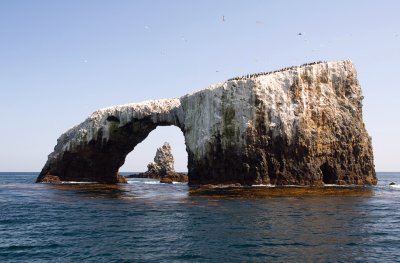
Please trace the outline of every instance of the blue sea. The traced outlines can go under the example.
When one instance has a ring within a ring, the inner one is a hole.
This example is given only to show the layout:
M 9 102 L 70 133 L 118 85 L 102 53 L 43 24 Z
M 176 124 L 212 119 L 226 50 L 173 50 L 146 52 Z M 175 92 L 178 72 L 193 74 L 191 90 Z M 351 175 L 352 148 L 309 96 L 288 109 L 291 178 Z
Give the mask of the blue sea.
M 184 184 L 162 184 L 150 179 L 129 179 L 129 185 L 70 184 L 52 185 L 34 183 L 37 173 L 0 173 L 0 262 L 396 262 L 400 261 L 400 186 L 389 186 L 390 181 L 400 183 L 400 173 L 378 173 L 379 185 L 371 187 L 345 187 L 333 186 L 322 188 L 292 187 L 212 188 L 206 189 L 190 188 Z

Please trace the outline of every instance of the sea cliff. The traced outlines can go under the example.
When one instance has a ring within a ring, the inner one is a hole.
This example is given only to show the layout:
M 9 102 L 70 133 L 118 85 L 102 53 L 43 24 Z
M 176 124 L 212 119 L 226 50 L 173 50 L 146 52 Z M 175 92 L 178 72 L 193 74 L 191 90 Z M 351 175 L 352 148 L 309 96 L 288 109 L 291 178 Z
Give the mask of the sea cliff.
M 244 185 L 263 184 L 291 185 L 356 184 L 376 184 L 377 180 L 374 168 L 371 140 L 365 128 L 362 116 L 362 95 L 355 68 L 350 60 L 345 61 L 313 63 L 272 72 L 260 73 L 234 78 L 180 98 L 157 100 L 111 107 L 96 111 L 83 122 L 60 136 L 55 147 L 37 180 L 40 183 L 48 175 L 59 177 L 63 181 L 95 181 L 105 183 L 114 183 L 123 181 L 118 174 L 118 170 L 124 163 L 126 155 L 152 131 L 158 126 L 174 125 L 180 128 L 184 134 L 188 158 L 189 185 L 214 184 L 240 184 Z

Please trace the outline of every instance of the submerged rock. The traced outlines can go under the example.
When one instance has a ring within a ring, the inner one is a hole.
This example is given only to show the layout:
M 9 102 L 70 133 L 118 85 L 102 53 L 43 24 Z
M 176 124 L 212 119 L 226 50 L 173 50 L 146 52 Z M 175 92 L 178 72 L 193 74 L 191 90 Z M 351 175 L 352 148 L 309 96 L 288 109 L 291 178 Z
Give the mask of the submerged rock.
M 362 118 L 362 93 L 352 61 L 319 62 L 266 73 L 259 73 L 235 78 L 211 86 L 206 89 L 174 99 L 166 99 L 116 106 L 96 111 L 82 123 L 62 134 L 37 180 L 41 182 L 46 174 L 56 175 L 63 180 L 109 182 L 118 182 L 118 170 L 124 163 L 126 155 L 152 131 L 158 126 L 174 125 L 182 129 L 188 154 L 188 168 L 189 184 L 194 185 L 217 184 L 238 184 L 245 185 L 262 184 L 295 185 L 350 184 L 376 184 L 377 180 L 374 168 L 371 140 L 367 133 Z

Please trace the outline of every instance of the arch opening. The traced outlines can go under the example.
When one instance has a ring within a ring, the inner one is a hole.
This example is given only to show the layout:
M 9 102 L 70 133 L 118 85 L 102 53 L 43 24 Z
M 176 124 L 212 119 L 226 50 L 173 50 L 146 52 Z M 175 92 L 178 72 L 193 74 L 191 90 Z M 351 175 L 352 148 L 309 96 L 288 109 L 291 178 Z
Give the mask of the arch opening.
M 338 179 L 338 178 L 335 171 L 328 163 L 323 163 L 325 164 L 321 165 L 320 169 L 322 173 L 322 179 L 324 184 L 336 184 Z
M 171 149 L 174 160 L 174 167 L 176 172 L 182 172 L 187 173 L 188 169 L 188 154 L 186 148 L 185 139 L 183 133 L 178 127 L 172 125 L 170 126 L 159 126 L 148 134 L 148 135 L 143 141 L 136 145 L 132 151 L 126 156 L 124 165 L 120 167 L 119 171 L 123 173 L 129 173 L 146 172 L 148 163 L 153 162 L 157 149 L 167 142 L 171 145 Z

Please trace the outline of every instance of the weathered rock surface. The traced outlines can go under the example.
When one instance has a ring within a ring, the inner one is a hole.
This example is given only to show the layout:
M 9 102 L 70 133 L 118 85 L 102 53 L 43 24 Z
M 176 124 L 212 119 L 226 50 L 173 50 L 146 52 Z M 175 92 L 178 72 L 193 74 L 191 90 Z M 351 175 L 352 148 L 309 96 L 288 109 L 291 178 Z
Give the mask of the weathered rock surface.
M 154 158 L 154 162 L 149 163 L 147 166 L 148 170 L 144 173 L 135 174 L 127 176 L 129 178 L 147 178 L 160 179 L 160 182 L 164 183 L 181 182 L 187 182 L 188 180 L 186 173 L 177 173 L 174 168 L 174 159 L 171 150 L 171 146 L 166 142 L 163 146 L 157 149 L 156 154 Z
M 46 175 L 42 178 L 41 183 L 43 183 L 58 184 L 62 183 L 62 182 L 58 176 L 48 175 Z
M 174 172 L 173 173 L 169 173 L 164 176 L 160 178 L 160 182 L 163 183 L 171 183 L 175 182 L 186 183 L 188 182 L 188 177 L 186 173 Z
M 145 174 L 147 174 L 151 176 L 149 177 L 155 178 L 159 178 L 164 177 L 168 173 L 175 172 L 174 165 L 174 160 L 169 143 L 163 143 L 165 144 L 161 147 L 157 149 L 156 154 L 154 158 L 154 162 L 149 163 L 147 166 L 148 170 Z
M 170 183 L 174 182 L 187 183 L 188 181 L 188 176 L 186 173 L 176 172 L 169 172 L 164 176 L 160 178 L 160 182 L 163 183 Z
M 239 183 L 243 185 L 260 184 L 297 185 L 348 184 L 376 184 L 377 180 L 374 168 L 371 140 L 366 131 L 362 118 L 362 96 L 355 69 L 351 61 L 338 61 L 309 64 L 268 73 L 262 73 L 231 79 L 225 82 L 213 85 L 206 89 L 175 99 L 156 100 L 107 108 L 95 112 L 82 123 L 66 132 L 61 136 L 37 180 L 42 181 L 45 175 L 56 175 L 62 180 L 91 181 L 110 183 L 118 182 L 118 169 L 123 165 L 126 155 L 152 131 L 158 126 L 174 125 L 180 128 L 184 134 L 188 158 L 189 184 L 232 184 Z
M 188 181 L 188 177 L 187 173 L 177 172 L 170 172 L 163 176 L 164 177 L 157 176 L 153 174 L 140 173 L 128 175 L 127 174 L 126 178 L 143 178 L 160 179 L 160 182 L 163 183 L 169 183 L 176 182 L 187 183 Z

